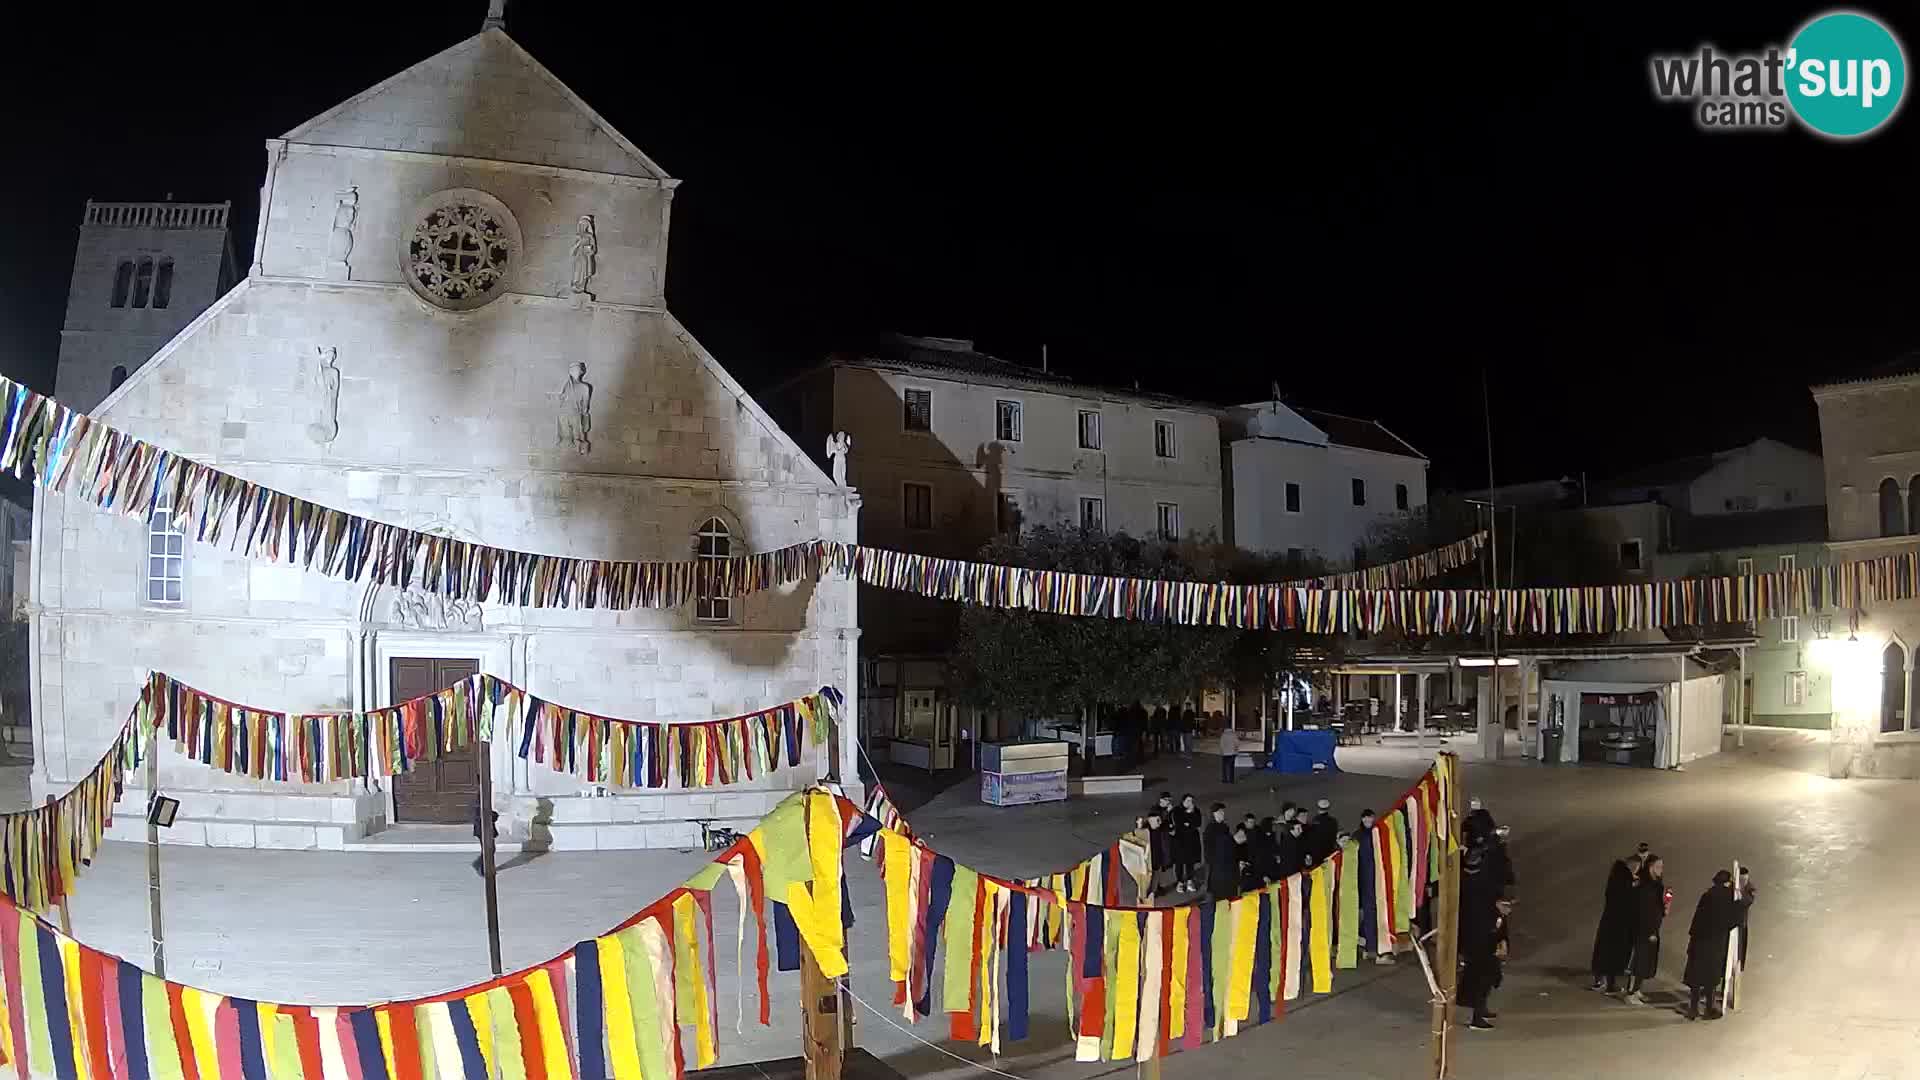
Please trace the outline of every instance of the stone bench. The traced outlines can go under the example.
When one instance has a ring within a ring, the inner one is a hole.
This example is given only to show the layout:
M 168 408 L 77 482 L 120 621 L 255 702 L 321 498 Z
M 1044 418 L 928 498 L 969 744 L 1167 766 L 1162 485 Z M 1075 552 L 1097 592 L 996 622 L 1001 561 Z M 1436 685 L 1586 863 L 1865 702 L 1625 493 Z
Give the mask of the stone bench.
M 1080 796 L 1137 793 L 1143 790 L 1144 776 L 1140 774 L 1120 774 L 1080 777 L 1069 781 L 1069 791 L 1071 795 Z

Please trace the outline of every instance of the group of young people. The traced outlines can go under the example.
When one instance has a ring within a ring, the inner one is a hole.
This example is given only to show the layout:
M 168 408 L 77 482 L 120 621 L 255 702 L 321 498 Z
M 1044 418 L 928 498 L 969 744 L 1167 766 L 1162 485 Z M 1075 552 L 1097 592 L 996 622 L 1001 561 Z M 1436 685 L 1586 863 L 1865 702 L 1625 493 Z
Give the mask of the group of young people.
M 1111 715 L 1115 756 L 1123 763 L 1131 766 L 1165 753 L 1177 753 L 1191 758 L 1198 739 L 1210 728 L 1224 722 L 1220 712 L 1209 715 L 1196 709 L 1192 703 L 1171 706 L 1163 704 L 1149 709 L 1143 702 L 1117 707 Z
M 1233 898 L 1306 869 L 1312 869 L 1338 850 L 1344 836 L 1326 798 L 1310 809 L 1287 801 L 1276 818 L 1247 813 L 1234 820 L 1225 803 L 1214 802 L 1203 814 L 1194 796 L 1188 793 L 1176 804 L 1171 792 L 1163 792 L 1137 823 L 1144 835 L 1151 871 L 1149 897 L 1207 894 L 1212 899 Z M 1372 827 L 1373 811 L 1365 810 L 1360 817 L 1361 830 Z
M 1620 977 L 1627 978 L 1624 1000 L 1632 1004 L 1647 1004 L 1643 991 L 1658 971 L 1662 926 L 1671 909 L 1673 894 L 1665 878 L 1664 860 L 1643 842 L 1635 853 L 1613 862 L 1607 881 L 1602 913 L 1595 935 L 1591 964 L 1592 990 L 1618 994 Z M 1737 897 L 1732 872 L 1720 869 L 1698 901 L 1689 928 L 1689 942 L 1683 981 L 1689 991 L 1686 1019 L 1719 1019 L 1723 1013 L 1714 1005 L 1726 971 L 1732 929 L 1741 929 L 1739 961 L 1744 967 L 1747 949 L 1747 919 L 1756 894 L 1748 870 L 1742 866 Z

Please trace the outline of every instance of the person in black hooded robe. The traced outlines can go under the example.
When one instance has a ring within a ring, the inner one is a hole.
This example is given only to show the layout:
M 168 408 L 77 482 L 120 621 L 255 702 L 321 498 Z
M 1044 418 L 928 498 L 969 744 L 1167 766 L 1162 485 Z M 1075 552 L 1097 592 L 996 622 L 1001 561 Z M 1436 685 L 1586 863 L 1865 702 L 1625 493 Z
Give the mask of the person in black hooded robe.
M 1661 929 L 1667 910 L 1666 885 L 1664 878 L 1664 863 L 1659 855 L 1650 853 L 1643 864 L 1639 882 L 1635 889 L 1633 905 L 1634 921 L 1634 938 L 1629 991 L 1625 1000 L 1633 1004 L 1646 1004 L 1642 992 L 1647 982 L 1657 975 L 1661 940 Z
M 1502 887 L 1489 853 L 1494 840 L 1490 833 L 1478 833 L 1463 853 L 1461 864 L 1460 905 L 1458 929 L 1458 947 L 1462 965 L 1458 990 L 1458 1002 L 1472 1011 L 1469 1029 L 1490 1030 L 1496 1014 L 1489 1009 L 1489 996 L 1500 980 L 1500 956 L 1506 912 Z
M 1198 874 L 1203 859 L 1201 837 L 1206 815 L 1199 810 L 1194 795 L 1186 794 L 1172 813 L 1171 828 L 1172 853 L 1177 879 L 1176 892 L 1198 892 Z
M 1207 890 L 1212 900 L 1229 899 L 1238 897 L 1240 880 L 1238 856 L 1232 828 L 1228 822 L 1225 803 L 1214 803 L 1203 837 L 1207 866 Z
M 1745 909 L 1751 902 L 1746 896 L 1736 899 L 1733 894 L 1731 873 L 1722 869 L 1715 874 L 1712 885 L 1699 898 L 1690 926 L 1690 934 L 1683 980 L 1689 991 L 1689 1003 L 1685 1014 L 1689 1020 L 1699 1019 L 1702 998 L 1707 1000 L 1707 1019 L 1718 1019 L 1722 1013 L 1713 1005 L 1713 992 L 1725 976 L 1732 930 L 1739 926 Z
M 1592 989 L 1612 993 L 1617 991 L 1617 978 L 1628 971 L 1631 963 L 1635 932 L 1634 898 L 1639 860 L 1638 855 L 1614 861 L 1605 888 L 1603 910 L 1595 935 L 1591 961 Z

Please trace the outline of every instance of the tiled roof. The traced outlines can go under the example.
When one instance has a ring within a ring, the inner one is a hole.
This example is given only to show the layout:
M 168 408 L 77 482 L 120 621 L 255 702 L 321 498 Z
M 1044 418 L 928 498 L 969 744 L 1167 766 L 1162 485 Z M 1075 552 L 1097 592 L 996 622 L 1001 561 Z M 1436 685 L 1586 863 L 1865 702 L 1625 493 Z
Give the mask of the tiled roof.
M 1854 375 L 1833 378 L 1814 385 L 1813 390 L 1859 383 L 1871 382 L 1920 374 L 1920 350 L 1911 350 L 1899 356 Z
M 1205 402 L 1141 389 L 1124 389 L 1077 381 L 1070 376 L 1011 362 L 977 350 L 971 340 L 895 335 L 860 351 L 836 354 L 833 362 L 840 365 L 901 367 L 938 377 L 1008 386 L 1054 388 L 1065 394 L 1132 399 L 1150 404 L 1217 413 L 1220 407 Z
M 1293 411 L 1327 434 L 1333 443 L 1344 446 L 1424 459 L 1424 455 L 1376 421 L 1290 405 Z

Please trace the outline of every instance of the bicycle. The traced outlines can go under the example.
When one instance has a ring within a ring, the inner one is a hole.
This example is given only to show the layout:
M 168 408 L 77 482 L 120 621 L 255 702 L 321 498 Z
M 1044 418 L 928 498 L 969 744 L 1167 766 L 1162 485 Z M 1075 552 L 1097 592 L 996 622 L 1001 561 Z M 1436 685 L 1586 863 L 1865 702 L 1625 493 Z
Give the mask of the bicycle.
M 700 826 L 702 849 L 708 852 L 717 852 L 724 851 L 743 838 L 744 834 L 727 827 L 715 827 L 712 823 L 715 819 L 691 819 Z

